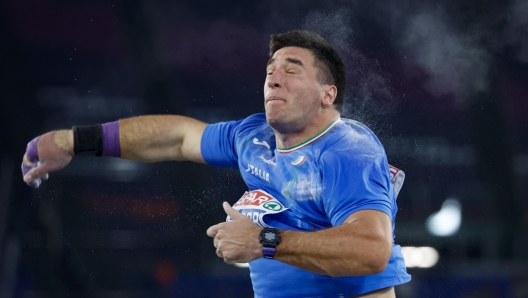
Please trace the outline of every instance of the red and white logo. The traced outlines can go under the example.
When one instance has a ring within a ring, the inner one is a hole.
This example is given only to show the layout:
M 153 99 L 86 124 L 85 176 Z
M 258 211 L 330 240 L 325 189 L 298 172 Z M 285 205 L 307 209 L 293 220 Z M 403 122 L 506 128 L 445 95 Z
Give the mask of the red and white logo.
M 246 216 L 252 220 L 258 225 L 262 227 L 268 227 L 264 220 L 264 216 L 278 213 L 283 212 L 288 209 L 278 200 L 268 193 L 264 191 L 259 189 L 260 190 L 254 190 L 249 192 L 245 192 L 243 196 L 233 205 L 233 208 Z M 226 221 L 230 221 L 233 219 L 229 216 L 227 216 Z
M 256 190 L 249 192 L 245 192 L 243 196 L 233 205 L 233 207 L 250 206 L 259 206 L 265 203 L 274 199 L 271 195 L 261 190 Z
M 395 197 L 396 199 L 402 186 L 405 178 L 405 173 L 401 170 L 391 165 L 389 165 L 390 176 L 390 180 L 393 187 Z

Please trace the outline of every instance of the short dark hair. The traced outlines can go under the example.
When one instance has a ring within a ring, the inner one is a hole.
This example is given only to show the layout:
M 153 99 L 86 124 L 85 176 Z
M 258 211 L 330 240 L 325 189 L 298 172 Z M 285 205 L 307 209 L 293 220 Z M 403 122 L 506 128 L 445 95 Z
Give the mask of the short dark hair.
M 315 66 L 318 70 L 317 78 L 321 84 L 335 85 L 338 92 L 334 104 L 339 112 L 343 105 L 346 83 L 346 79 L 345 68 L 341 58 L 337 51 L 323 38 L 319 34 L 304 30 L 294 30 L 284 33 L 271 35 L 270 43 L 269 47 L 270 51 L 269 55 L 272 57 L 276 51 L 282 48 L 290 46 L 304 48 L 309 50 L 315 55 Z

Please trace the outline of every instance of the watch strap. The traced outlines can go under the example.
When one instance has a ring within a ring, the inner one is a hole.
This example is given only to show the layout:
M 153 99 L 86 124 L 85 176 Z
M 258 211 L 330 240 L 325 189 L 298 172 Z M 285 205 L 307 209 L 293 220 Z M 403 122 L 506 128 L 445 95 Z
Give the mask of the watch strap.
M 276 251 L 276 248 L 272 247 L 263 247 L 262 251 L 263 251 L 264 258 L 271 259 L 273 259 Z
M 270 259 L 274 259 L 274 258 L 276 251 L 276 246 L 280 243 L 281 239 L 279 230 L 275 228 L 265 227 L 267 228 L 263 228 L 260 234 L 260 241 L 263 246 L 262 250 L 264 258 Z

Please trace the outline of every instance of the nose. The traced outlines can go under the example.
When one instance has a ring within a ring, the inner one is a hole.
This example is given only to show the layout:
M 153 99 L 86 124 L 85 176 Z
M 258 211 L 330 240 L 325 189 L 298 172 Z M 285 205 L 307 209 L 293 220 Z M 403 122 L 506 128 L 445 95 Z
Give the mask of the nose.
M 282 77 L 279 70 L 277 70 L 272 73 L 272 74 L 267 76 L 267 87 L 272 89 L 281 87 L 282 83 L 281 84 Z

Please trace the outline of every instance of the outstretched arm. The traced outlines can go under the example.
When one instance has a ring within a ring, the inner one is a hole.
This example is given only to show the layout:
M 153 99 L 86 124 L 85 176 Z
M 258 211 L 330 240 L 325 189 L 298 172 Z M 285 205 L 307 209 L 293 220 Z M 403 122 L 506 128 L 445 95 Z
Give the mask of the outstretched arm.
M 205 163 L 202 157 L 200 149 L 201 139 L 204 130 L 207 124 L 188 117 L 167 115 L 168 116 L 146 116 L 124 119 L 119 121 L 120 131 L 121 157 L 127 159 L 148 162 L 171 161 L 192 161 L 201 163 Z
M 305 270 L 334 277 L 339 276 L 351 276 L 376 274 L 384 270 L 390 258 L 392 251 L 392 225 L 389 216 L 382 212 L 374 210 L 362 210 L 350 215 L 342 225 L 324 230 L 313 232 L 281 231 L 281 241 L 277 248 L 275 259 Z M 247 262 L 263 257 L 262 246 L 258 240 L 261 229 L 248 218 L 234 209 L 224 202 L 224 209 L 233 221 L 218 224 L 211 227 L 207 230 L 207 234 L 214 239 L 214 245 L 217 249 L 217 255 L 229 263 Z
M 162 116 L 143 116 L 119 120 L 119 141 L 120 152 L 116 152 L 121 158 L 146 162 L 152 162 L 176 160 L 181 161 L 185 160 L 204 163 L 200 149 L 201 137 L 207 124 L 194 119 L 182 116 L 166 115 Z M 61 130 L 50 132 L 36 138 L 29 143 L 23 158 L 22 169 L 24 181 L 33 187 L 38 187 L 42 179 L 46 179 L 49 173 L 61 169 L 66 166 L 74 155 L 74 139 L 72 130 Z

